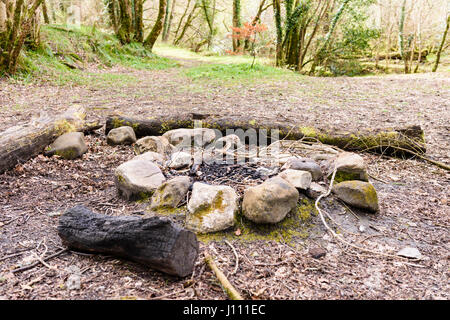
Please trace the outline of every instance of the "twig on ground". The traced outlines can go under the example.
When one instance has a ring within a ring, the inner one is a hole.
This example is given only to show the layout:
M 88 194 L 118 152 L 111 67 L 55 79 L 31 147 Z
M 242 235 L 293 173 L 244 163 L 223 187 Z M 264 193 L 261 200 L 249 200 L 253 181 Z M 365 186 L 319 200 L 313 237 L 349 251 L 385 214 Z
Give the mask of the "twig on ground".
M 39 261 L 32 264 L 10 271 L 13 273 L 15 273 L 25 271 L 31 269 L 40 264 L 41 264 L 41 261 Z M 62 254 L 63 253 L 68 251 L 68 249 L 64 249 L 59 251 L 54 254 L 42 259 L 43 261 L 47 261 L 53 258 Z
M 232 273 L 231 273 L 232 275 L 236 274 L 237 271 L 239 266 L 239 258 L 235 248 L 234 247 L 228 240 L 224 240 L 224 241 L 232 250 L 235 257 L 235 267 Z
M 224 290 L 231 300 L 243 300 L 242 296 L 240 294 L 231 284 L 220 269 L 219 270 L 217 266 L 214 262 L 213 258 L 207 253 L 205 255 L 205 261 L 206 263 L 215 274 L 217 278 L 221 284 Z

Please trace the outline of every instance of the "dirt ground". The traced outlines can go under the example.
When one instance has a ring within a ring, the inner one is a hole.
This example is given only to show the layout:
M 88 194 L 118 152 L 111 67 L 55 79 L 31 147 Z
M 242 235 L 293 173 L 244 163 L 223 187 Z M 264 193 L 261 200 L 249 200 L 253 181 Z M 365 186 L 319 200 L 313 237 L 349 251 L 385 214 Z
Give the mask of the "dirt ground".
M 378 256 L 349 247 L 329 236 L 322 227 L 321 234 L 286 242 L 240 241 L 238 236 L 228 244 L 222 241 L 200 243 L 201 251 L 192 276 L 181 279 L 150 270 L 138 264 L 103 255 L 87 255 L 69 251 L 23 272 L 10 272 L 39 256 L 45 257 L 63 248 L 56 230 L 59 214 L 71 206 L 83 204 L 100 213 L 115 215 L 135 214 L 143 204 L 126 202 L 117 197 L 112 174 L 116 167 L 133 156 L 131 147 L 109 147 L 103 134 L 100 130 L 86 138 L 90 150 L 80 159 L 70 161 L 39 156 L 0 175 L 0 297 L 4 299 L 223 299 L 227 297 L 211 271 L 202 260 L 206 251 L 214 256 L 218 266 L 246 299 L 449 299 L 449 189 L 450 173 L 422 161 L 396 159 L 368 154 L 361 154 L 368 164 L 373 183 L 378 192 L 380 212 L 374 215 L 359 213 L 334 216 L 346 240 L 374 251 L 392 255 L 405 246 L 416 247 L 424 257 L 420 260 Z M 450 78 L 445 74 L 400 75 L 354 78 L 301 78 L 297 81 L 261 81 L 229 85 L 211 81 L 193 81 L 184 76 L 179 68 L 160 71 L 136 71 L 117 67 L 107 72 L 127 75 L 140 80 L 120 83 L 113 87 L 95 86 L 56 86 L 44 83 L 23 85 L 2 80 L 0 86 L 0 130 L 28 120 L 40 111 L 56 112 L 75 104 L 86 106 L 90 119 L 104 119 L 107 114 L 120 113 L 137 117 L 160 116 L 184 110 L 213 113 L 245 114 L 260 119 L 290 119 L 308 126 L 330 125 L 348 128 L 369 127 L 383 128 L 419 124 L 424 129 L 430 158 L 450 164 Z M 69 274 L 68 267 L 76 265 L 81 271 L 81 290 L 68 290 L 65 284 Z M 326 255 L 318 260 L 312 257 L 309 250 L 315 247 L 325 248 Z M 315 224 L 320 225 L 319 217 L 313 217 Z M 366 227 L 364 232 L 360 232 L 360 224 Z

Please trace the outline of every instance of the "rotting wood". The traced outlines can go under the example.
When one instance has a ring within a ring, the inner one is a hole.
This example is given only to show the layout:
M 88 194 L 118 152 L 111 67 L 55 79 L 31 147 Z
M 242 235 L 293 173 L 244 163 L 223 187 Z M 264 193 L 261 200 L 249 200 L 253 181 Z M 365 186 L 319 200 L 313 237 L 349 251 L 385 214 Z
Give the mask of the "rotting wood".
M 103 127 L 97 122 L 93 122 L 89 123 L 85 121 L 86 114 L 84 108 L 80 107 L 74 107 L 61 114 L 54 116 L 44 113 L 40 117 L 32 119 L 30 122 L 12 127 L 0 133 L 0 173 L 13 168 L 18 164 L 26 161 L 39 154 L 59 136 L 65 133 L 73 131 L 87 132 Z
M 76 206 L 66 211 L 59 219 L 58 233 L 64 244 L 71 249 L 83 252 L 100 253 L 108 254 L 138 262 L 151 268 L 171 275 L 184 277 L 192 273 L 198 255 L 199 245 L 195 234 L 180 227 L 167 218 L 154 217 L 146 218 L 131 216 L 109 216 L 94 213 L 84 206 Z
M 426 152 L 424 133 L 420 126 L 411 126 L 404 128 L 369 129 L 362 129 L 355 131 L 344 131 L 338 128 L 314 128 L 284 121 L 262 120 L 239 116 L 222 116 L 207 115 L 201 121 L 202 127 L 217 129 L 223 134 L 227 134 L 232 130 L 242 129 L 244 131 L 251 129 L 255 130 L 257 134 L 265 134 L 269 139 L 274 130 L 278 130 L 278 137 L 292 140 L 307 139 L 334 146 L 347 151 L 370 151 L 376 153 L 402 157 L 407 157 Z M 158 136 L 170 130 L 182 128 L 194 128 L 196 121 L 192 113 L 186 113 L 170 117 L 147 119 L 138 119 L 121 116 L 111 116 L 107 118 L 105 130 L 106 135 L 111 129 L 123 126 L 131 126 L 135 131 L 137 137 L 152 136 Z

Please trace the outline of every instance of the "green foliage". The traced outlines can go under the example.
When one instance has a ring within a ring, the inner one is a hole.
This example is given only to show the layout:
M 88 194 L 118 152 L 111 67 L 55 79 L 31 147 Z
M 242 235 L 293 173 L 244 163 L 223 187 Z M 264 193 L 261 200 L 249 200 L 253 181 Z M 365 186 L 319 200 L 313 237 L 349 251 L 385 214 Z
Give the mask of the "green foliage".
M 22 52 L 21 61 L 18 73 L 13 79 L 29 81 L 34 78 L 41 78 L 61 84 L 69 82 L 77 84 L 85 84 L 91 81 L 104 81 L 108 83 L 117 81 L 117 77 L 124 77 L 124 81 L 135 81 L 130 77 L 104 73 L 96 75 L 90 72 L 82 70 L 95 64 L 98 68 L 107 68 L 116 65 L 120 65 L 137 69 L 157 70 L 174 67 L 179 64 L 169 59 L 160 57 L 150 52 L 140 44 L 136 43 L 121 45 L 115 36 L 101 32 L 93 28 L 84 27 L 78 28 L 71 28 L 67 26 L 48 25 L 42 26 L 41 35 L 43 40 L 41 46 L 35 51 L 30 50 Z

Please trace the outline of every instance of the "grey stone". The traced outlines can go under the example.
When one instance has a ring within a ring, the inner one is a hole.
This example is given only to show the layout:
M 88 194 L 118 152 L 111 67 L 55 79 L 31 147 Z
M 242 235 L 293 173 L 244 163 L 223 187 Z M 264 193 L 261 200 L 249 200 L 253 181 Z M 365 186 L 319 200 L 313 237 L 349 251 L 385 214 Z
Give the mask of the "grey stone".
M 244 193 L 243 202 L 242 204 L 243 214 L 250 220 L 257 223 L 276 223 L 284 219 L 287 214 L 294 209 L 295 209 L 299 198 L 299 193 L 295 187 L 280 177 L 276 176 L 267 180 L 263 183 L 257 186 L 248 188 Z
M 238 196 L 234 190 L 234 189 L 228 186 L 217 186 L 196 182 L 193 186 L 192 194 L 187 206 L 188 210 L 186 217 L 186 228 L 198 233 L 204 233 L 215 232 L 229 228 L 233 226 L 235 222 L 235 215 L 238 209 Z
M 157 153 L 164 155 L 169 155 L 173 150 L 173 145 L 172 147 L 166 137 L 162 136 L 147 136 L 137 140 L 134 146 L 134 150 L 136 155 L 142 154 L 149 151 Z
M 302 158 L 292 157 L 287 160 L 287 162 L 283 165 L 282 170 L 290 169 L 307 171 L 311 173 L 313 182 L 314 181 L 316 181 L 323 177 L 322 176 L 322 171 L 320 167 L 314 160 L 307 158 Z
M 205 128 L 201 128 L 189 129 L 181 128 L 168 131 L 162 135 L 167 138 L 170 144 L 177 147 L 177 150 L 181 150 L 187 148 L 189 148 L 194 145 L 198 147 L 203 147 L 213 142 L 216 138 L 216 132 L 212 129 Z
M 180 151 L 176 152 L 175 152 L 171 155 L 171 159 L 168 162 L 168 167 L 172 168 L 173 169 L 180 169 L 187 168 L 191 166 L 193 162 L 191 154 L 186 152 Z
M 143 153 L 136 156 L 131 160 L 140 160 L 138 159 L 145 160 L 151 162 L 153 162 L 159 166 L 163 166 L 164 165 L 166 160 L 164 155 L 162 155 L 162 154 L 150 151 Z
M 115 183 L 120 196 L 121 196 L 128 200 L 137 199 L 141 199 L 152 195 L 154 191 L 164 183 L 166 179 L 157 165 L 149 161 L 142 159 L 138 159 L 136 160 L 131 160 L 120 165 L 115 171 Z
M 82 156 L 88 150 L 84 140 L 84 134 L 81 132 L 70 132 L 64 134 L 59 137 L 50 145 L 45 153 L 47 156 L 58 155 L 65 159 L 71 160 Z
M 363 158 L 356 154 L 347 152 L 343 152 L 336 158 L 330 168 L 328 176 L 330 179 L 335 166 L 336 170 L 335 181 L 338 182 L 354 180 L 368 181 L 368 175 L 366 171 L 366 166 Z
M 335 195 L 341 200 L 346 203 L 357 208 L 363 209 L 372 212 L 377 212 L 379 209 L 377 193 L 373 185 L 367 182 L 356 180 L 352 181 L 345 181 L 334 185 L 332 190 Z
M 413 259 L 420 259 L 422 258 L 422 254 L 420 252 L 417 248 L 410 247 L 406 247 L 404 248 L 403 248 L 399 251 L 397 253 L 398 256 L 400 256 Z
M 306 195 L 311 198 L 316 199 L 322 194 L 325 194 L 327 191 L 327 189 L 323 186 L 315 182 L 312 182 L 308 189 L 306 191 Z
M 191 183 L 191 179 L 187 176 L 178 176 L 167 181 L 160 186 L 154 193 L 151 199 L 150 209 L 167 208 L 175 208 L 186 199 L 187 194 Z
M 110 145 L 128 145 L 132 144 L 137 141 L 135 133 L 132 127 L 127 126 L 123 126 L 110 130 L 107 136 L 107 143 Z
M 292 184 L 295 188 L 299 189 L 306 190 L 310 187 L 312 180 L 312 176 L 310 172 L 306 171 L 290 169 L 286 169 L 285 171 L 281 172 L 278 176 L 282 178 Z

